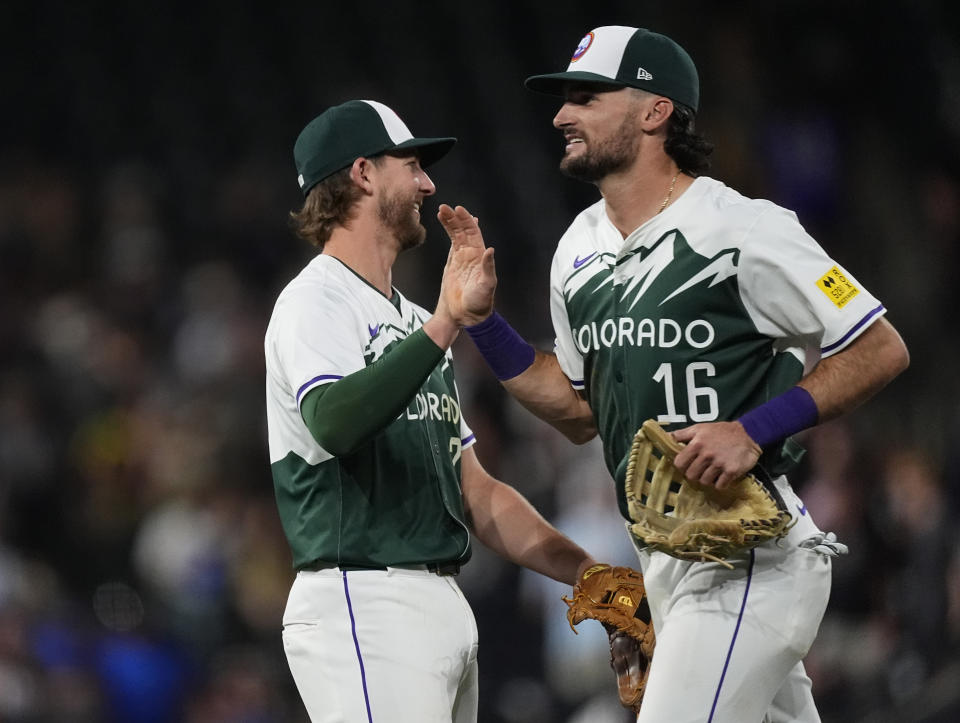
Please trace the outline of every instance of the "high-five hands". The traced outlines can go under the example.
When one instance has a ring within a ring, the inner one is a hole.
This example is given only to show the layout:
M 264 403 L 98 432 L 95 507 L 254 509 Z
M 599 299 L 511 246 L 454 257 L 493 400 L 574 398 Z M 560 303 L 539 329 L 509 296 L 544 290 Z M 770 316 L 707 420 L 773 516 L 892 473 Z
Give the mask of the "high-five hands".
M 446 204 L 441 204 L 438 211 L 438 219 L 448 233 L 451 243 L 441 285 L 441 296 L 438 308 L 442 305 L 459 326 L 472 326 L 484 320 L 492 312 L 497 281 L 494 259 L 494 248 L 486 248 L 477 218 L 461 205 L 453 208 Z

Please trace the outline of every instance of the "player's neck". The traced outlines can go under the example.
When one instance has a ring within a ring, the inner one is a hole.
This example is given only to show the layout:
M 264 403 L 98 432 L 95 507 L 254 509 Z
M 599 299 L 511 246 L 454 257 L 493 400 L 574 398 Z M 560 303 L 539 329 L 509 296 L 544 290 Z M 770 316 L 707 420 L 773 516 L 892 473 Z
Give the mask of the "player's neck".
M 606 203 L 606 211 L 609 219 L 625 238 L 636 229 L 669 207 L 692 184 L 692 178 L 680 172 L 676 165 L 671 161 L 667 163 L 660 163 L 653 167 L 636 166 L 621 174 L 611 174 L 600 182 L 599 187 Z
M 382 239 L 382 229 L 372 227 L 361 219 L 355 219 L 350 222 L 351 228 L 337 227 L 324 247 L 323 252 L 340 260 L 382 293 L 389 299 L 392 295 L 392 267 L 398 254 L 394 244 L 383 244 Z

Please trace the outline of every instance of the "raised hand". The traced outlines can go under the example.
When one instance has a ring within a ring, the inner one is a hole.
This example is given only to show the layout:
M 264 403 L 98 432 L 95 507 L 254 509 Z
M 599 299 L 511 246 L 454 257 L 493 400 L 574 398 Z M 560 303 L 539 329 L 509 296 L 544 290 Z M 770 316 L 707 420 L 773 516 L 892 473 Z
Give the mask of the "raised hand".
M 450 237 L 451 245 L 443 275 L 438 311 L 444 309 L 459 326 L 471 326 L 484 320 L 492 312 L 497 281 L 494 259 L 494 248 L 486 248 L 477 218 L 461 205 L 453 208 L 446 204 L 440 204 L 438 218 Z

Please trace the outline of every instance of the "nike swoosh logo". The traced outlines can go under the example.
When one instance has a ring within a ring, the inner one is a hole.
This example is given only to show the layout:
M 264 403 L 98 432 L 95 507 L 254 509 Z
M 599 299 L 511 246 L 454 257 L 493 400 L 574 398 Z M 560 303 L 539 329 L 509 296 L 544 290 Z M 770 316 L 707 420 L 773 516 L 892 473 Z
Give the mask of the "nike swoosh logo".
M 578 254 L 573 263 L 573 267 L 576 269 L 580 268 L 580 267 L 596 255 L 596 251 L 587 256 L 581 259 Z
M 805 504 L 798 508 L 798 512 L 803 516 L 807 514 L 807 508 Z
M 370 334 L 371 338 L 374 338 L 380 329 L 380 324 L 372 326 L 368 324 L 368 330 Z

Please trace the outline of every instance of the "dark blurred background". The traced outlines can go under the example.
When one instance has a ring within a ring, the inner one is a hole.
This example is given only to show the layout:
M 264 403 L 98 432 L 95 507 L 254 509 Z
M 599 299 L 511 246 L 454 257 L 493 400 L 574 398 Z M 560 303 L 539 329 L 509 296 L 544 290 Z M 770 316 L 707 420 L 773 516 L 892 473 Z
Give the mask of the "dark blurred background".
M 712 174 L 743 192 L 788 206 L 831 254 L 884 302 L 912 352 L 912 367 L 877 398 L 844 419 L 802 435 L 810 454 L 794 481 L 819 523 L 850 544 L 851 555 L 836 561 L 833 600 L 807 664 L 825 722 L 960 720 L 960 517 L 957 284 L 960 207 L 960 21 L 948 0 L 798 2 L 424 2 L 415 3 L 63 3 L 7 3 L 0 15 L 0 702 L 0 720 L 16 723 L 109 722 L 267 723 L 306 720 L 281 653 L 280 618 L 293 572 L 274 506 L 266 447 L 262 339 L 275 296 L 313 252 L 288 231 L 286 215 L 300 203 L 291 150 L 299 129 L 327 106 L 357 97 L 385 101 L 420 135 L 457 135 L 456 151 L 430 171 L 441 201 L 470 207 L 497 251 L 500 311 L 543 349 L 552 346 L 547 299 L 549 263 L 557 238 L 597 191 L 556 172 L 562 144 L 550 124 L 557 102 L 522 88 L 526 75 L 562 69 L 585 31 L 607 23 L 641 26 L 668 33 L 688 49 L 702 73 L 701 131 L 717 145 Z M 481 722 L 502 723 L 628 721 L 617 701 L 602 634 L 568 631 L 559 585 L 519 571 L 480 548 L 459 579 L 477 615 L 481 638 Z M 552 520 L 598 556 L 632 563 L 597 446 L 573 447 L 506 398 L 467 340 L 455 345 L 460 386 L 483 464 L 519 488 Z M 394 281 L 411 299 L 433 308 L 447 243 L 437 221 L 427 212 L 429 243 L 401 259 Z

